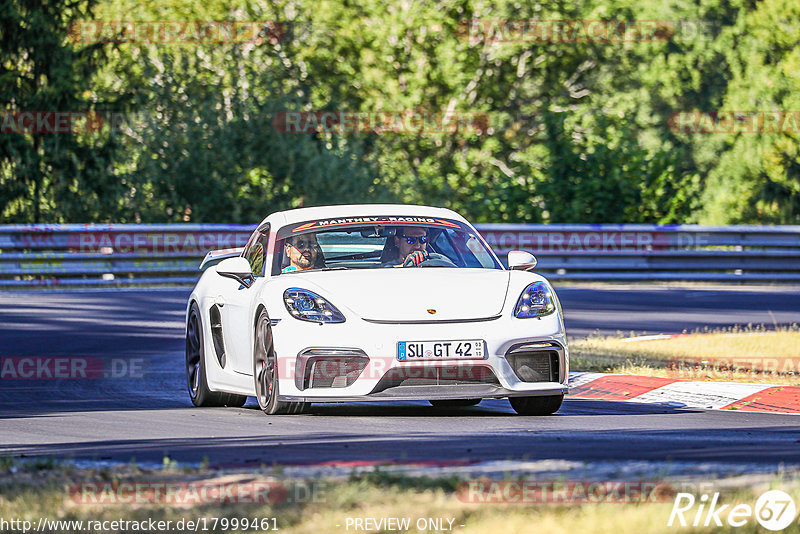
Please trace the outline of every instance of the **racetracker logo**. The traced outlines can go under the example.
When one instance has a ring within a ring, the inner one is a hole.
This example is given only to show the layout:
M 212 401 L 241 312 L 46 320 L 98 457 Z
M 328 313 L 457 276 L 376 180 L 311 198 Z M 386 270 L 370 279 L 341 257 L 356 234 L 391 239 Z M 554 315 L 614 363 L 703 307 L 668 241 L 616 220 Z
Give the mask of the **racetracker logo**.
M 459 36 L 471 44 L 482 43 L 527 43 L 538 42 L 561 43 L 609 43 L 659 41 L 668 41 L 675 34 L 675 25 L 671 22 L 662 20 L 644 21 L 598 20 L 520 20 L 498 19 L 475 19 L 467 21 L 462 21 L 459 26 Z
M 517 249 L 539 251 L 585 251 L 650 250 L 654 247 L 664 247 L 669 245 L 668 237 L 664 232 L 642 231 L 630 231 L 626 232 L 612 231 L 579 232 L 559 231 L 545 231 L 541 232 L 525 231 L 505 231 L 483 230 L 482 234 L 487 243 L 497 252 L 504 252 Z
M 286 28 L 283 23 L 275 21 L 214 21 L 176 20 L 174 21 L 80 21 L 72 24 L 70 28 L 70 37 L 73 42 L 89 44 L 100 43 L 134 43 L 157 44 L 178 43 L 195 44 L 243 43 L 266 44 L 276 44 L 286 37 Z
M 755 134 L 800 134 L 800 111 L 775 111 L 771 110 L 751 111 L 720 110 L 716 111 L 687 111 L 675 111 L 669 115 L 667 122 L 669 129 L 676 133 L 701 134 L 736 134 L 740 133 Z
M 397 356 L 369 357 L 369 363 L 363 366 L 358 365 L 350 358 L 333 355 L 318 359 L 313 363 L 307 362 L 305 366 L 297 367 L 297 359 L 279 359 L 277 368 L 278 378 L 292 380 L 307 377 L 317 380 L 341 380 L 346 381 L 354 376 L 361 380 L 378 381 L 390 372 L 397 379 L 405 380 L 412 379 L 478 381 L 489 379 L 493 374 L 483 358 L 462 359 L 450 358 L 410 361 L 399 361 L 400 365 L 395 366 L 398 361 Z
M 75 134 L 96 132 L 102 129 L 105 119 L 99 114 L 92 111 L 1 111 L 0 116 L 0 133 L 5 134 Z
M 119 379 L 144 378 L 149 368 L 149 362 L 142 358 L 118 358 L 104 359 L 89 357 L 5 357 L 0 360 L 0 379 L 11 380 L 54 380 L 65 379 L 70 380 L 93 379 Z
M 702 247 L 714 244 L 710 239 L 711 234 L 701 232 L 687 233 L 689 232 L 660 231 L 657 226 L 652 230 L 643 230 L 623 231 L 613 225 L 603 229 L 600 224 L 596 231 L 540 230 L 494 230 L 490 224 L 480 228 L 481 234 L 496 253 L 501 254 L 517 249 L 543 252 L 547 251 L 560 252 L 568 251 L 572 252 L 647 251 L 674 248 Z
M 301 481 L 295 484 L 288 485 L 276 480 L 231 480 L 229 478 L 192 481 L 84 482 L 69 486 L 68 497 L 74 504 L 91 505 L 162 505 L 186 507 L 214 504 L 267 504 L 272 505 L 285 502 L 298 503 L 318 503 L 324 501 L 324 487 L 318 483 Z
M 733 375 L 757 378 L 763 378 L 763 375 L 786 375 L 795 376 L 800 375 L 800 358 L 786 357 L 772 357 L 750 356 L 748 357 L 690 358 L 670 359 L 667 363 L 667 373 L 669 377 L 684 378 L 695 378 L 699 375 L 706 379 L 710 378 L 717 379 L 731 379 Z
M 315 133 L 348 134 L 368 133 L 385 134 L 479 134 L 487 131 L 490 127 L 490 118 L 487 113 L 479 111 L 446 111 L 424 110 L 371 111 L 316 110 L 318 111 L 280 111 L 273 117 L 273 127 L 277 132 L 289 134 L 306 134 Z
M 233 248 L 244 246 L 249 238 L 249 232 L 112 232 L 92 232 L 69 234 L 67 241 L 68 248 L 76 248 L 81 252 L 100 252 L 111 251 L 117 253 L 130 253 L 155 252 L 176 253 L 180 252 L 202 254 L 210 250 Z
M 590 480 L 578 481 L 508 481 L 475 480 L 462 483 L 457 490 L 457 496 L 461 502 L 487 504 L 573 504 L 596 503 L 642 503 L 669 502 L 675 493 L 670 485 L 663 482 Z

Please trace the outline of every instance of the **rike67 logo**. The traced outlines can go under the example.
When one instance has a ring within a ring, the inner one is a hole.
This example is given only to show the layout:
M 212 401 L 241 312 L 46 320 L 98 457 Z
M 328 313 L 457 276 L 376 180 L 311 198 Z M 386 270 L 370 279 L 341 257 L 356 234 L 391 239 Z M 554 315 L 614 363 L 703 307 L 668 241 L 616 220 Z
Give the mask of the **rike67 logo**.
M 668 521 L 667 526 L 700 526 L 707 527 L 712 526 L 723 527 L 725 522 L 731 527 L 740 527 L 755 519 L 763 528 L 773 531 L 783 530 L 794 522 L 797 511 L 792 497 L 780 490 L 771 490 L 762 494 L 757 500 L 754 506 L 742 503 L 732 506 L 728 504 L 720 505 L 719 500 L 720 495 L 717 491 L 711 497 L 704 493 L 698 498 L 689 493 L 677 493 Z

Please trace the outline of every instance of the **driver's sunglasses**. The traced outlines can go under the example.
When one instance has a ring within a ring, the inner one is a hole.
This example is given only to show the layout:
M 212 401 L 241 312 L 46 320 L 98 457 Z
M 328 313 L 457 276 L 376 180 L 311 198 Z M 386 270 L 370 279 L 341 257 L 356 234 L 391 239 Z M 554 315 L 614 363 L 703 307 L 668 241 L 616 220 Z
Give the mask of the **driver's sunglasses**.
M 420 244 L 423 244 L 427 243 L 428 237 L 424 235 L 422 236 L 405 236 L 405 235 L 401 237 L 404 237 L 409 245 L 415 244 L 418 239 Z
M 306 249 L 311 249 L 317 247 L 317 242 L 309 240 L 300 239 L 296 241 L 287 243 L 291 246 L 299 250 Z

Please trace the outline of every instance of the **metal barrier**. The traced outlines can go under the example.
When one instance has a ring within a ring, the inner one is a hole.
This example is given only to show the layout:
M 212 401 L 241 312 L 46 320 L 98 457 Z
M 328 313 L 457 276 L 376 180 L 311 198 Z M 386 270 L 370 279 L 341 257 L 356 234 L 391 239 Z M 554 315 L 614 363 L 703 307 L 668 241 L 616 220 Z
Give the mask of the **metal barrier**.
M 551 279 L 645 281 L 693 280 L 700 281 L 800 281 L 800 226 L 760 226 L 638 225 L 530 225 L 484 224 L 477 228 L 499 255 L 505 255 L 510 249 L 530 250 L 540 260 L 536 270 Z
M 591 280 L 642 280 L 767 281 L 800 281 L 800 226 L 729 226 L 713 227 L 690 225 L 659 226 L 649 225 L 538 225 L 484 224 L 475 226 L 503 260 L 509 250 L 520 249 L 532 252 L 540 262 L 536 270 L 552 279 Z M 133 224 L 67 224 L 63 225 L 0 225 L 0 287 L 193 284 L 199 276 L 198 265 L 208 250 L 243 246 L 256 225 L 191 224 L 137 225 Z
M 0 287 L 63 286 L 193 284 L 199 276 L 198 265 L 208 250 L 244 246 L 256 225 L 190 224 L 140 225 L 136 224 L 65 224 L 61 225 L 0 225 Z

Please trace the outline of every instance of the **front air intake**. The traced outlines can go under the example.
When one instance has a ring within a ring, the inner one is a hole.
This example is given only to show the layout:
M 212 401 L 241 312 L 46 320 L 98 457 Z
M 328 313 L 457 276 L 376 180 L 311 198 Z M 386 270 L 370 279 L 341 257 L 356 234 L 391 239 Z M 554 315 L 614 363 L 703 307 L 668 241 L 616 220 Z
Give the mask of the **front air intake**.
M 318 388 L 341 388 L 351 386 L 361 374 L 370 360 L 365 353 L 359 349 L 325 348 L 310 348 L 299 353 L 296 365 L 297 372 L 295 378 L 295 382 L 299 390 Z
M 524 382 L 560 382 L 560 355 L 564 351 L 558 344 L 551 342 L 531 343 L 519 345 L 511 348 L 506 354 L 506 359 L 519 379 Z

